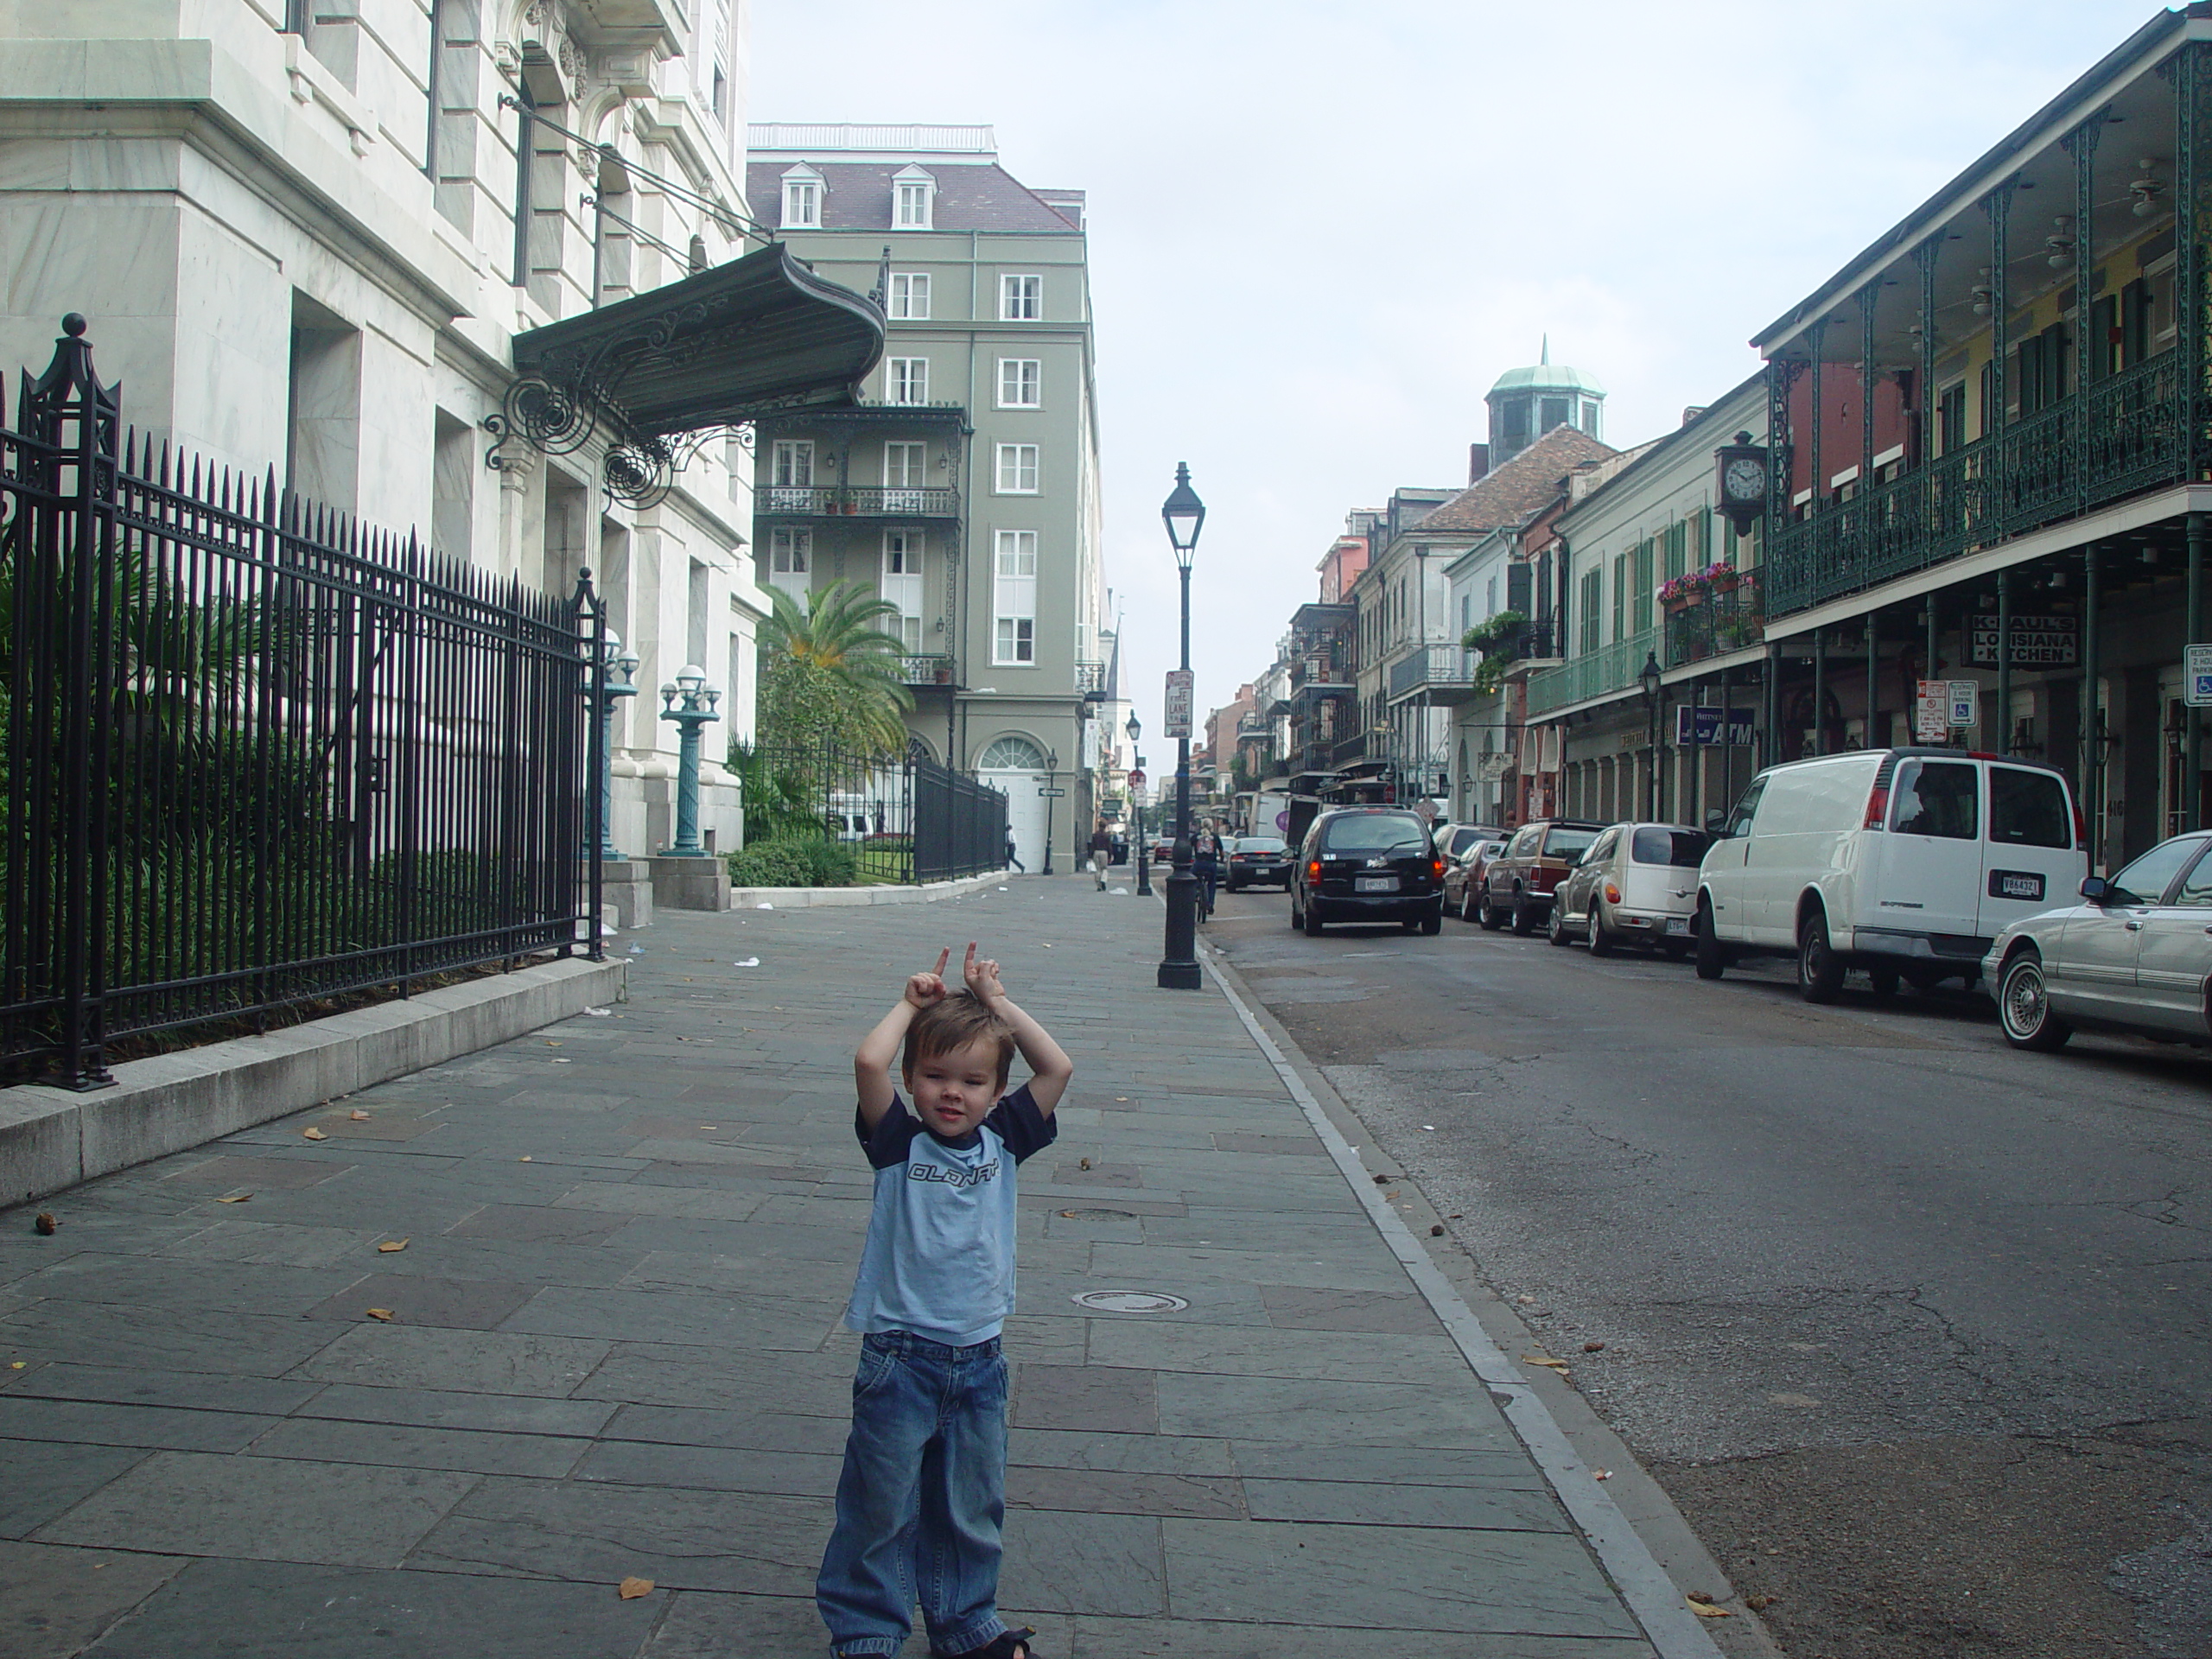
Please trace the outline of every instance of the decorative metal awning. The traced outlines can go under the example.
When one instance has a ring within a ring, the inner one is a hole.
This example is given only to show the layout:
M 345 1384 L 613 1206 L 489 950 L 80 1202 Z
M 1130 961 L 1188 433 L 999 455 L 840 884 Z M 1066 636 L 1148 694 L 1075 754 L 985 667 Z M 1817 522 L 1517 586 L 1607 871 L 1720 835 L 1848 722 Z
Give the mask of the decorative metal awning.
M 582 315 L 525 332 L 512 340 L 517 378 L 486 427 L 503 438 L 517 435 L 546 454 L 572 453 L 601 432 L 608 439 L 601 474 L 609 494 L 642 506 L 662 498 L 685 461 L 712 436 L 774 413 L 804 407 L 847 407 L 884 350 L 885 315 L 874 300 L 817 276 L 782 244 L 772 244 L 741 258 Z

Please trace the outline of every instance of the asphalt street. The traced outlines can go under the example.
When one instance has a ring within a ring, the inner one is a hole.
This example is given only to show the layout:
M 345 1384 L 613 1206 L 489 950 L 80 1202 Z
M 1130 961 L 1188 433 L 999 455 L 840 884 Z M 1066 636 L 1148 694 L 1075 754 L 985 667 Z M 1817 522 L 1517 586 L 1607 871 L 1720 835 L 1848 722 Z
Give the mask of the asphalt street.
M 1630 952 L 1607 960 L 1448 919 L 1440 938 L 1347 926 L 1312 940 L 1292 931 L 1280 893 L 1226 894 L 1205 936 L 1422 1189 L 1484 1278 L 1558 1353 L 1581 1353 L 1573 1382 L 1657 1479 L 1792 1659 L 1901 1659 L 1934 1654 L 2204 1656 L 2212 1649 L 2212 1350 L 2207 1345 L 2212 1058 L 2127 1039 L 2082 1038 L 2059 1057 L 2017 1054 L 2004 1046 L 1986 999 L 1945 994 L 1878 1007 L 1855 978 L 1839 1005 L 1802 1003 L 1783 963 L 1700 983 L 1688 965 Z

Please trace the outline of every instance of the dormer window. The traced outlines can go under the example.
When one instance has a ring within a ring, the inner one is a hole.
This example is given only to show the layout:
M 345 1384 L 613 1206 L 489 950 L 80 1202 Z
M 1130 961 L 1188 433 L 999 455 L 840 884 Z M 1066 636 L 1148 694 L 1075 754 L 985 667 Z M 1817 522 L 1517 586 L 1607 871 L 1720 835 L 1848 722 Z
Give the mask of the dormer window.
M 935 182 L 933 176 L 921 168 L 911 166 L 901 168 L 893 180 L 894 192 L 893 228 L 899 230 L 932 230 Z
M 824 184 L 821 174 L 803 162 L 785 171 L 782 177 L 783 198 L 780 225 L 782 228 L 820 228 Z

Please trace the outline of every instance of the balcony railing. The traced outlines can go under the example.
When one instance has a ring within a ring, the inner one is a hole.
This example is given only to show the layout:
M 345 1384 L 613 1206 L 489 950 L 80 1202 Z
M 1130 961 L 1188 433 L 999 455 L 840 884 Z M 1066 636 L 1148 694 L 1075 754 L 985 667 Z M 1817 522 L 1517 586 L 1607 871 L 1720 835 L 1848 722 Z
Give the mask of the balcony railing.
M 1661 645 L 1660 630 L 1652 627 L 1531 675 L 1527 684 L 1527 712 L 1530 717 L 1635 686 L 1646 657 Z
M 1360 734 L 1334 744 L 1329 750 L 1331 766 L 1339 768 L 1368 758 L 1366 735 Z
M 1423 645 L 1389 666 L 1387 695 L 1394 700 L 1423 690 L 1466 691 L 1472 689 L 1480 658 L 1456 643 Z
M 957 518 L 959 515 L 959 492 L 948 487 L 890 487 L 769 486 L 756 493 L 756 511 L 760 516 L 797 518 L 861 517 L 905 518 Z
M 1075 689 L 1088 700 L 1097 701 L 1104 699 L 1105 664 L 1096 661 L 1079 661 L 1075 664 L 1076 677 Z
M 1759 643 L 1764 639 L 1764 603 L 1755 578 L 1747 577 L 1731 590 L 1702 594 L 1699 601 L 1664 618 L 1665 649 L 1660 654 L 1666 666 L 1675 667 Z
M 1349 686 L 1353 679 L 1348 652 L 1335 651 L 1313 652 L 1294 660 L 1290 667 L 1290 685 L 1294 691 L 1310 687 Z
M 953 660 L 949 655 L 916 655 L 902 658 L 901 676 L 903 683 L 909 685 L 951 684 L 953 680 Z
M 1778 527 L 1763 565 L 1769 614 L 1787 614 L 2088 511 L 2140 491 L 2180 481 L 2190 474 L 2177 352 L 2171 351 L 2089 385 L 2082 397 L 2068 398 L 1846 502 Z

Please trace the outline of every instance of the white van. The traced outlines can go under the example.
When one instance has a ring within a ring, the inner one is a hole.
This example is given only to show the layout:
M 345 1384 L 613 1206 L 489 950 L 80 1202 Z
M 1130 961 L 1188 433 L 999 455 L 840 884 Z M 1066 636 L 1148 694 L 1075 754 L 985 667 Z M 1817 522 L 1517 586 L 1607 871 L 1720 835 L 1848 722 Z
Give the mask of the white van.
M 1971 987 L 1993 939 L 2007 924 L 2068 899 L 2087 873 L 2085 830 L 2064 774 L 2044 763 L 1941 747 L 1860 751 L 1784 764 L 1757 774 L 1725 822 L 1714 814 L 1715 839 L 1701 862 L 1694 928 L 1699 976 L 1717 980 L 1732 960 L 1751 953 L 1794 956 L 1803 996 L 1816 1002 L 1833 998 L 1849 969 L 1866 970 L 1878 995 L 1893 993 L 1900 979 L 1924 989 L 1950 977 Z

